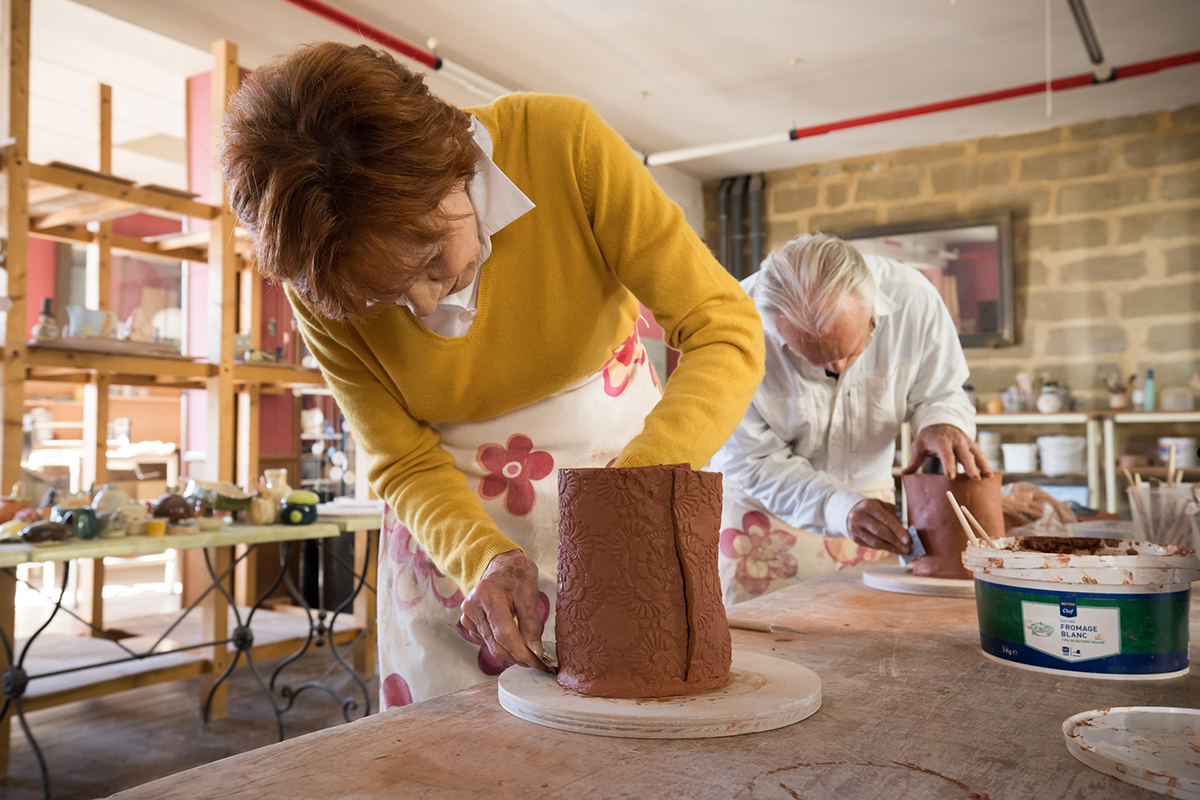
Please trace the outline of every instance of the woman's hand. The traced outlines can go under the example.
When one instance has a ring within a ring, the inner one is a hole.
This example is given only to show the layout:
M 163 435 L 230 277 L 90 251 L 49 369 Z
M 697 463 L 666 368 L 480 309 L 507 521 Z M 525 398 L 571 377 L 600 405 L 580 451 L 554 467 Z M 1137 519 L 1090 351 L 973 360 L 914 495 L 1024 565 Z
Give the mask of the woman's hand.
M 484 643 L 495 658 L 508 660 L 525 666 L 545 669 L 538 656 L 542 653 L 541 639 L 544 623 L 538 612 L 537 565 L 518 549 L 494 556 L 482 578 L 462 603 L 462 623 L 468 632 Z

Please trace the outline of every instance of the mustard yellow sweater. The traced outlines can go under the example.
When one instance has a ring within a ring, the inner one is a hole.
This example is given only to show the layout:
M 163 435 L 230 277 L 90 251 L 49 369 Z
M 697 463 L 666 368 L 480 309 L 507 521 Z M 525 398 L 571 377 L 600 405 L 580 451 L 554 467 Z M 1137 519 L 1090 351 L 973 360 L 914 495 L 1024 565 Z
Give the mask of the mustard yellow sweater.
M 438 567 L 468 592 L 494 556 L 518 547 L 498 530 L 430 424 L 490 419 L 549 397 L 598 370 L 635 327 L 641 299 L 665 330 L 667 343 L 683 354 L 642 432 L 623 450 L 616 467 L 688 462 L 699 469 L 726 440 L 740 420 L 762 378 L 763 330 L 753 303 L 718 264 L 620 136 L 582 100 L 524 93 L 469 111 L 487 126 L 494 143 L 493 161 L 537 206 L 494 235 L 491 255 L 481 269 L 477 315 L 467 335 L 450 339 L 432 333 L 404 306 L 396 305 L 365 322 L 338 323 L 319 316 L 291 290 L 287 291 L 301 331 L 369 461 L 368 478 Z

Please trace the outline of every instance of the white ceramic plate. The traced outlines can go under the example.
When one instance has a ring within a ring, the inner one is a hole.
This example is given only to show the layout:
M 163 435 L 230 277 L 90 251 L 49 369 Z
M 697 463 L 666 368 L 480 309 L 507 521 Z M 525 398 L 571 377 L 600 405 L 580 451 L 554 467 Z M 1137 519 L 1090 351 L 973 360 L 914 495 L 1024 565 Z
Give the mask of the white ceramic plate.
M 1168 707 L 1123 707 L 1088 711 L 1070 717 L 1063 724 L 1063 732 L 1068 749 L 1075 758 L 1092 768 L 1131 784 L 1174 797 L 1200 800 L 1200 710 Z

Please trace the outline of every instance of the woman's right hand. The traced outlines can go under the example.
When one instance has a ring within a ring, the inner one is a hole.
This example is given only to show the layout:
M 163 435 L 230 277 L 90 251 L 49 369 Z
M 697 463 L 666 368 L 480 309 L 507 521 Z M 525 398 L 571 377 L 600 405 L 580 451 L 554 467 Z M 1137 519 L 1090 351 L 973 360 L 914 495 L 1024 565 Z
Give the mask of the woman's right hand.
M 496 555 L 489 564 L 483 576 L 463 602 L 461 621 L 467 631 L 485 644 L 493 656 L 529 667 L 544 668 L 538 656 L 542 653 L 541 639 L 544 623 L 538 612 L 538 566 L 519 549 Z

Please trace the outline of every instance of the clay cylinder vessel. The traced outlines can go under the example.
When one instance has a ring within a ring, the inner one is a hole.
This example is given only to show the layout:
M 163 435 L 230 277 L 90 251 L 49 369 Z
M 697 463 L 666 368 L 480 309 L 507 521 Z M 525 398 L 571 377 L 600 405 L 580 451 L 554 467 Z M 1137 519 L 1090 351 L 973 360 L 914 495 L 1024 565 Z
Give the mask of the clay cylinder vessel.
M 657 466 L 636 468 L 566 469 L 559 471 L 559 548 L 557 582 L 556 640 L 560 685 L 586 695 L 622 698 L 657 697 L 691 694 L 721 687 L 729 680 L 731 641 L 722 601 L 717 561 L 722 490 L 721 474 L 695 471 L 683 466 Z
M 913 563 L 914 575 L 929 577 L 967 579 L 972 575 L 962 564 L 961 556 L 966 548 L 968 540 L 945 494 L 950 490 L 961 506 L 966 506 L 993 540 L 1005 535 L 1001 499 L 1001 475 L 994 473 L 988 477 L 975 481 L 961 475 L 953 479 L 944 474 L 915 474 L 902 476 L 907 501 L 909 522 L 921 536 L 927 555 Z

